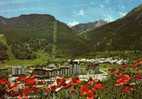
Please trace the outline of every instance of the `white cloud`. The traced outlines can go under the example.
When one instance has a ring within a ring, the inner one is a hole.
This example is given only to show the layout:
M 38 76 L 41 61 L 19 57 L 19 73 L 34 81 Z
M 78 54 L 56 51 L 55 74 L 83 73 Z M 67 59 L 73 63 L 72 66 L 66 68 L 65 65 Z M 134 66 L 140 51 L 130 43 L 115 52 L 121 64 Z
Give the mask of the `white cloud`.
M 119 12 L 120 17 L 122 17 L 126 15 L 128 13 L 126 12 Z
M 115 19 L 110 15 L 106 15 L 104 19 L 105 21 L 110 22 L 114 21 Z
M 84 16 L 85 14 L 83 9 L 81 9 L 78 13 L 79 16 Z
M 85 11 L 82 9 L 78 10 L 80 11 L 75 11 L 73 12 L 74 16 L 84 16 L 85 15 Z
M 68 25 L 71 27 L 80 23 L 77 21 L 71 21 L 73 22 L 69 22 Z

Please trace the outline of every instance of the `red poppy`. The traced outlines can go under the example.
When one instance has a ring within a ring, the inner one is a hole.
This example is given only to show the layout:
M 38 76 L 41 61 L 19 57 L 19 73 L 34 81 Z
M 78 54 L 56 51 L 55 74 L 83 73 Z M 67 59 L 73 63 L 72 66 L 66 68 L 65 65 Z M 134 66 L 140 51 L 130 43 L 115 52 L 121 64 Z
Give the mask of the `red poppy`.
M 9 89 L 15 88 L 20 84 L 16 82 L 16 83 L 13 84 L 9 83 L 8 86 Z
M 137 73 L 135 76 L 135 79 L 138 80 L 142 80 L 142 74 L 141 73 Z
M 28 96 L 31 92 L 32 94 L 32 89 L 28 87 L 26 87 L 22 90 L 24 91 L 22 92 L 24 96 Z
M 104 85 L 102 83 L 98 82 L 99 83 L 96 83 L 94 87 L 92 89 L 93 91 L 100 90 L 104 88 Z
M 69 82 L 66 81 L 63 85 L 65 89 L 67 89 L 71 87 L 72 85 L 72 84 L 69 80 Z
M 81 82 L 80 78 L 78 77 L 73 77 L 72 80 L 73 84 L 80 84 Z
M 96 82 L 98 81 L 91 78 L 90 77 L 87 83 L 88 85 L 92 85 Z
M 87 96 L 87 99 L 95 99 L 93 95 L 92 97 Z
M 18 99 L 22 99 L 22 96 L 18 95 L 20 96 L 17 96 Z
M 57 85 L 57 86 L 61 86 L 65 84 L 65 79 L 63 78 L 58 78 L 56 79 Z
M 58 86 L 53 85 L 51 86 L 50 87 L 51 92 L 55 92 L 55 91 L 57 87 Z
M 0 85 L 2 85 L 9 84 L 8 80 L 3 78 L 1 79 L 0 80 Z
M 89 90 L 87 85 L 82 85 L 80 88 L 80 92 L 81 96 L 84 95 L 86 95 L 87 94 Z
M 132 65 L 133 68 L 135 68 L 139 66 L 140 65 L 142 65 L 142 59 L 139 59 L 135 61 L 134 62 Z
M 130 65 L 126 64 L 123 64 L 121 66 L 124 68 L 126 68 Z
M 141 63 L 142 61 L 141 57 L 140 59 L 134 60 L 134 64 Z
M 130 93 L 133 89 L 133 87 L 131 86 L 125 86 L 124 88 L 123 86 L 122 93 Z
M 94 99 L 94 94 L 92 90 L 88 90 L 86 94 L 87 94 L 87 99 Z
M 116 77 L 120 76 L 122 73 L 121 74 L 120 69 L 116 68 L 118 69 L 112 68 L 114 69 L 109 69 L 110 73 Z
M 120 76 L 119 76 L 117 80 L 116 79 L 116 84 L 114 85 L 118 86 L 123 85 L 128 83 L 131 78 L 128 74 L 124 74 Z
M 32 85 L 32 86 L 36 84 L 36 79 L 31 77 L 30 77 L 26 79 L 25 80 L 25 84 L 28 85 Z
M 138 65 L 138 63 L 134 64 L 131 64 L 132 69 L 133 68 L 136 68 Z
M 19 76 L 16 80 L 17 81 L 25 81 L 27 77 L 28 76 L 23 75 Z

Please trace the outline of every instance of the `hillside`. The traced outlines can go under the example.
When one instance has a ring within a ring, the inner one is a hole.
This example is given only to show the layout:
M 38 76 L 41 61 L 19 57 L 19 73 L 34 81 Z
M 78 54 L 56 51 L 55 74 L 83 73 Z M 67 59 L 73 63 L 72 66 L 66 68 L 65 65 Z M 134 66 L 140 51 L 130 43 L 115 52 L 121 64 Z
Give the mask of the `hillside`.
M 8 59 L 8 48 L 5 36 L 2 34 L 0 34 L 0 63 L 7 59 Z
M 81 32 L 87 31 L 92 29 L 100 27 L 106 24 L 108 22 L 101 20 L 98 21 L 85 23 L 81 23 L 76 25 L 72 27 L 73 30 L 80 33 Z
M 87 39 L 90 43 L 92 47 L 93 50 L 97 50 L 101 51 L 108 50 L 142 50 L 142 17 L 142 5 L 139 6 L 130 12 L 124 17 L 117 20 L 111 23 L 106 24 L 101 27 L 85 32 L 87 33 L 82 33 L 81 35 Z
M 85 51 L 85 49 L 81 51 L 82 47 L 86 46 L 84 41 L 81 40 L 72 29 L 71 29 L 65 24 L 57 20 L 52 16 L 45 14 L 31 14 L 29 15 L 22 15 L 18 17 L 8 18 L 0 17 L 0 33 L 4 34 L 6 37 L 8 41 L 8 43 L 11 47 L 12 52 L 16 58 L 21 59 L 29 59 L 36 58 L 36 52 L 40 51 L 38 50 L 43 50 L 49 54 L 51 55 L 53 53 L 58 57 L 69 57 L 78 55 Z

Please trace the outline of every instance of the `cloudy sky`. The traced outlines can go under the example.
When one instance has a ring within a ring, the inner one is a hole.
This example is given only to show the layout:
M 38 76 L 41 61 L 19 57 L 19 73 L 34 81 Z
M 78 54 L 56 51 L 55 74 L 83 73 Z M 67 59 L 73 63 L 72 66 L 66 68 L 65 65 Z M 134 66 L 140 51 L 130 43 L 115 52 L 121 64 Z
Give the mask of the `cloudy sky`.
M 142 0 L 0 0 L 0 16 L 9 17 L 20 16 L 18 15 L 24 14 L 37 13 L 46 14 L 50 14 L 54 16 L 59 20 L 64 22 L 70 25 L 74 25 L 75 24 L 88 22 L 102 19 L 108 21 L 112 21 L 117 19 L 123 16 L 128 13 L 128 12 L 142 3 Z

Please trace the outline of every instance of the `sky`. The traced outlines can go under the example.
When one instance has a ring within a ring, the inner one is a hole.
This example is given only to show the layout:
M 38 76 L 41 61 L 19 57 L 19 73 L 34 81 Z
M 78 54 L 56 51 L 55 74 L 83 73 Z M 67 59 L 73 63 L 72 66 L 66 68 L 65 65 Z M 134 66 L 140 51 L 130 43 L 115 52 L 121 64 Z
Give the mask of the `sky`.
M 22 14 L 31 14 L 35 13 L 40 14 L 49 14 L 54 16 L 59 20 L 68 24 L 72 26 L 73 25 L 80 23 L 93 22 L 91 21 L 104 20 L 110 22 L 115 20 L 124 16 L 130 11 L 142 3 L 142 0 L 0 0 L 0 16 L 9 17 L 7 18 L 18 16 Z

